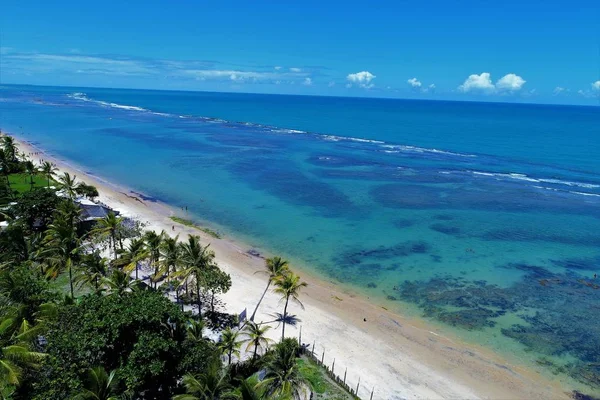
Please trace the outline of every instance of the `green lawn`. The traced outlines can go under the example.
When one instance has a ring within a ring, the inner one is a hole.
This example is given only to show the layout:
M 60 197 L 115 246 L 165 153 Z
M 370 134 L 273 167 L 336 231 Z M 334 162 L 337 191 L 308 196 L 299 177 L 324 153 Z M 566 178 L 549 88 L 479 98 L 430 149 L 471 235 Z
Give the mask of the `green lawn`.
M 300 374 L 311 384 L 314 394 L 313 399 L 342 400 L 353 400 L 352 396 L 347 393 L 332 380 L 328 376 L 324 368 L 320 366 L 312 360 L 306 357 L 303 357 L 297 360 Z
M 9 180 L 12 190 L 16 191 L 20 194 L 31 190 L 30 179 L 29 174 L 25 173 L 17 173 L 9 175 Z M 47 179 L 40 174 L 38 174 L 33 177 L 34 187 L 47 187 Z M 57 186 L 56 182 L 51 180 L 50 185 L 53 186 Z

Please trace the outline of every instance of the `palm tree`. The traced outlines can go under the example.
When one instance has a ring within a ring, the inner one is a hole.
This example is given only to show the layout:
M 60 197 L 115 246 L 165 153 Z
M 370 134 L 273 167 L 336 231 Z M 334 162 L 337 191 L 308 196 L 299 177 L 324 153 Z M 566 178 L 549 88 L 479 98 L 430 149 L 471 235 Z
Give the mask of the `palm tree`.
M 45 356 L 45 354 L 32 351 L 27 343 L 23 341 L 15 341 L 18 336 L 18 331 L 15 331 L 14 319 L 4 317 L 0 322 L 0 387 L 12 386 L 17 387 L 21 384 L 21 377 L 24 368 L 36 368 L 39 363 Z
M 173 400 L 217 400 L 234 399 L 236 397 L 228 380 L 227 372 L 221 366 L 220 360 L 216 357 L 209 365 L 206 371 L 199 375 L 185 374 L 182 380 L 186 390 L 186 394 L 173 396 Z
M 266 326 L 262 327 L 258 324 L 252 321 L 250 321 L 245 327 L 243 333 L 248 338 L 243 341 L 248 343 L 245 350 L 246 352 L 253 348 L 253 359 L 256 359 L 258 349 L 264 350 L 268 347 L 268 343 L 273 341 L 265 336 L 266 332 L 272 327 Z
M 231 363 L 232 357 L 235 353 L 238 357 L 240 353 L 239 350 L 242 342 L 238 340 L 239 335 L 239 331 L 234 331 L 229 327 L 222 332 L 221 338 L 217 346 L 223 354 L 228 354 L 228 365 L 232 364 Z
M 50 183 L 55 174 L 56 171 L 58 171 L 55 164 L 52 163 L 48 161 L 46 161 L 41 164 L 41 171 L 43 175 L 47 178 L 47 185 L 48 189 L 50 187 Z
M 14 140 L 15 139 L 10 136 L 6 135 L 2 137 L 2 147 L 7 159 L 9 163 L 13 163 L 17 161 L 17 159 L 18 149 Z
M 161 247 L 165 234 L 164 230 L 159 234 L 151 230 L 146 231 L 143 237 L 147 248 L 149 252 L 149 262 L 150 266 L 154 268 L 154 272 L 152 276 L 151 282 L 154 281 L 156 286 L 157 282 L 155 280 L 159 272 L 159 264 L 161 253 Z
M 187 243 L 181 243 L 181 257 L 183 269 L 178 272 L 178 275 L 181 276 L 184 281 L 193 276 L 196 286 L 198 313 L 199 317 L 202 318 L 202 313 L 201 308 L 202 304 L 201 295 L 201 287 L 204 282 L 204 275 L 214 264 L 214 253 L 208 249 L 210 245 L 202 246 L 199 240 L 199 236 L 190 235 Z
M 287 315 L 287 309 L 290 299 L 300 305 L 304 309 L 303 305 L 299 299 L 300 290 L 308 285 L 306 282 L 300 281 L 300 277 L 294 273 L 290 272 L 279 279 L 275 281 L 275 286 L 274 293 L 279 294 L 282 301 L 285 300 L 283 315 L 284 318 L 282 326 L 282 340 L 284 339 L 286 322 L 285 318 Z
M 173 238 L 165 237 L 161 246 L 161 256 L 159 272 L 160 275 L 167 275 L 169 285 L 171 285 L 177 273 L 177 269 L 181 262 L 181 250 L 178 244 L 179 235 Z M 176 302 L 179 303 L 179 286 L 176 281 L 175 288 Z M 154 279 L 159 279 L 156 275 Z M 183 310 L 183 303 L 182 308 Z
M 294 342 L 283 341 L 277 345 L 273 359 L 267 364 L 265 378 L 257 386 L 257 388 L 263 389 L 265 398 L 287 398 L 300 399 L 304 398 L 303 394 L 303 389 L 306 385 L 305 380 L 299 372 L 296 360 L 297 342 L 293 339 L 288 339 Z
M 203 331 L 206 325 L 205 321 L 201 320 L 195 321 L 197 320 L 190 319 L 186 328 L 186 334 L 187 338 L 193 341 L 197 342 L 203 340 Z
M 268 280 L 267 285 L 255 309 L 250 318 L 250 321 L 254 321 L 255 316 L 260 305 L 271 284 L 289 271 L 288 265 L 288 261 L 284 260 L 280 257 L 276 256 L 277 257 L 270 258 L 266 260 L 265 271 L 259 271 L 268 275 Z
M 137 281 L 132 280 L 130 276 L 126 273 L 120 270 L 115 269 L 109 277 L 103 277 L 102 282 L 103 287 L 107 290 L 108 294 L 116 294 L 121 297 L 125 292 L 130 291 L 134 291 L 139 287 Z
M 11 198 L 14 198 L 9 177 L 11 168 L 11 164 L 8 159 L 8 158 L 4 149 L 0 149 L 0 168 L 5 178 L 7 187 L 9 191 Z
M 73 202 L 64 202 L 56 216 L 53 222 L 46 231 L 44 241 L 47 246 L 46 254 L 48 254 L 48 260 L 52 268 L 52 276 L 57 277 L 60 272 L 64 269 L 68 270 L 69 276 L 71 298 L 74 296 L 73 277 L 73 270 L 82 250 L 82 243 L 80 238 L 77 233 L 77 225 L 79 221 L 79 208 L 73 208 Z
M 97 293 L 101 290 L 101 280 L 108 275 L 108 269 L 107 260 L 101 256 L 97 251 L 93 253 L 84 255 L 82 258 L 81 265 L 83 272 L 74 280 L 82 286 L 87 285 L 92 286 Z
M 92 231 L 92 233 L 96 234 L 105 235 L 109 240 L 109 249 L 112 243 L 112 246 L 114 259 L 118 258 L 117 257 L 117 241 L 121 243 L 120 239 L 123 228 L 123 218 L 118 216 L 111 210 L 105 217 L 97 221 L 96 225 Z
M 85 378 L 83 382 L 84 386 L 81 393 L 75 396 L 74 400 L 118 400 L 122 398 L 118 393 L 118 382 L 115 378 L 116 370 L 111 371 L 109 375 L 102 366 L 87 369 Z
M 79 184 L 76 181 L 76 176 L 71 176 L 68 172 L 64 172 L 62 176 L 59 177 L 59 182 L 61 185 L 62 189 L 66 192 L 68 196 L 72 199 L 76 197 L 76 191 Z
M 124 272 L 130 273 L 135 269 L 135 278 L 137 281 L 138 277 L 139 263 L 148 258 L 149 252 L 146 247 L 144 241 L 136 238 L 131 240 L 127 248 L 122 252 L 119 258 L 115 261 L 115 265 L 122 267 Z
M 25 164 L 27 173 L 29 174 L 30 182 L 30 190 L 33 190 L 34 184 L 35 186 L 34 177 L 36 173 L 36 168 L 32 161 L 27 160 Z

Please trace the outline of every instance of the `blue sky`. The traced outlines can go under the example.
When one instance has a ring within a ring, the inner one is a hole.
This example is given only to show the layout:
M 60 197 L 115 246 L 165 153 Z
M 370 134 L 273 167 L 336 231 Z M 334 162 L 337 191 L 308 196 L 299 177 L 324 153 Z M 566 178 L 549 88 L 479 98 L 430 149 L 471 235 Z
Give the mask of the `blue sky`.
M 0 17 L 0 79 L 1 83 L 274 93 L 499 101 L 513 101 L 600 105 L 600 0 L 543 0 L 374 1 L 370 2 L 304 1 L 243 1 L 213 2 L 197 0 L 161 1 L 3 1 Z

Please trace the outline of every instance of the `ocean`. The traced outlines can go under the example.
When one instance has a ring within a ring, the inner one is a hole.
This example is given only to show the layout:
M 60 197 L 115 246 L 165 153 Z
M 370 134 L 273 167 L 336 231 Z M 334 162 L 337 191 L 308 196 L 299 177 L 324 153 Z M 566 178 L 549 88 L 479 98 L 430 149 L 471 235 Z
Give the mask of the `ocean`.
M 466 340 L 492 348 L 512 360 L 538 369 L 569 387 L 600 394 L 600 276 L 600 226 L 600 108 L 568 106 L 189 92 L 20 86 L 5 85 L 0 88 L 0 127 L 95 175 L 103 177 L 179 209 L 188 207 L 182 214 L 254 247 L 289 258 L 296 266 L 350 287 L 391 310 L 421 318 Z

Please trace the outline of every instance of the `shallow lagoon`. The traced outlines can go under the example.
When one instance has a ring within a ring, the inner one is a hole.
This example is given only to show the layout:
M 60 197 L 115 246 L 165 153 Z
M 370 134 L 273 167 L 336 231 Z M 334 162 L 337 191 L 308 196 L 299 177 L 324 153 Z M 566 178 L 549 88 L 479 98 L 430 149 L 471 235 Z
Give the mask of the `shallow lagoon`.
M 490 346 L 513 358 L 537 367 L 591 393 L 600 391 L 600 278 L 592 279 L 600 270 L 600 139 L 596 138 L 600 112 L 589 108 L 465 104 L 368 100 L 316 100 L 281 97 L 230 95 L 218 95 L 218 103 L 208 94 L 167 93 L 86 89 L 86 95 L 66 89 L 4 87 L 0 93 L 1 126 L 100 176 L 104 176 L 177 207 L 187 206 L 193 215 L 254 246 L 281 254 L 403 312 L 422 316 L 470 340 Z M 240 106 L 233 111 L 226 108 L 233 100 Z M 264 111 L 270 107 L 278 111 L 277 118 Z M 296 115 L 314 116 L 303 122 Z M 567 145 L 560 133 L 571 136 Z M 230 122 L 238 120 L 264 124 Z

